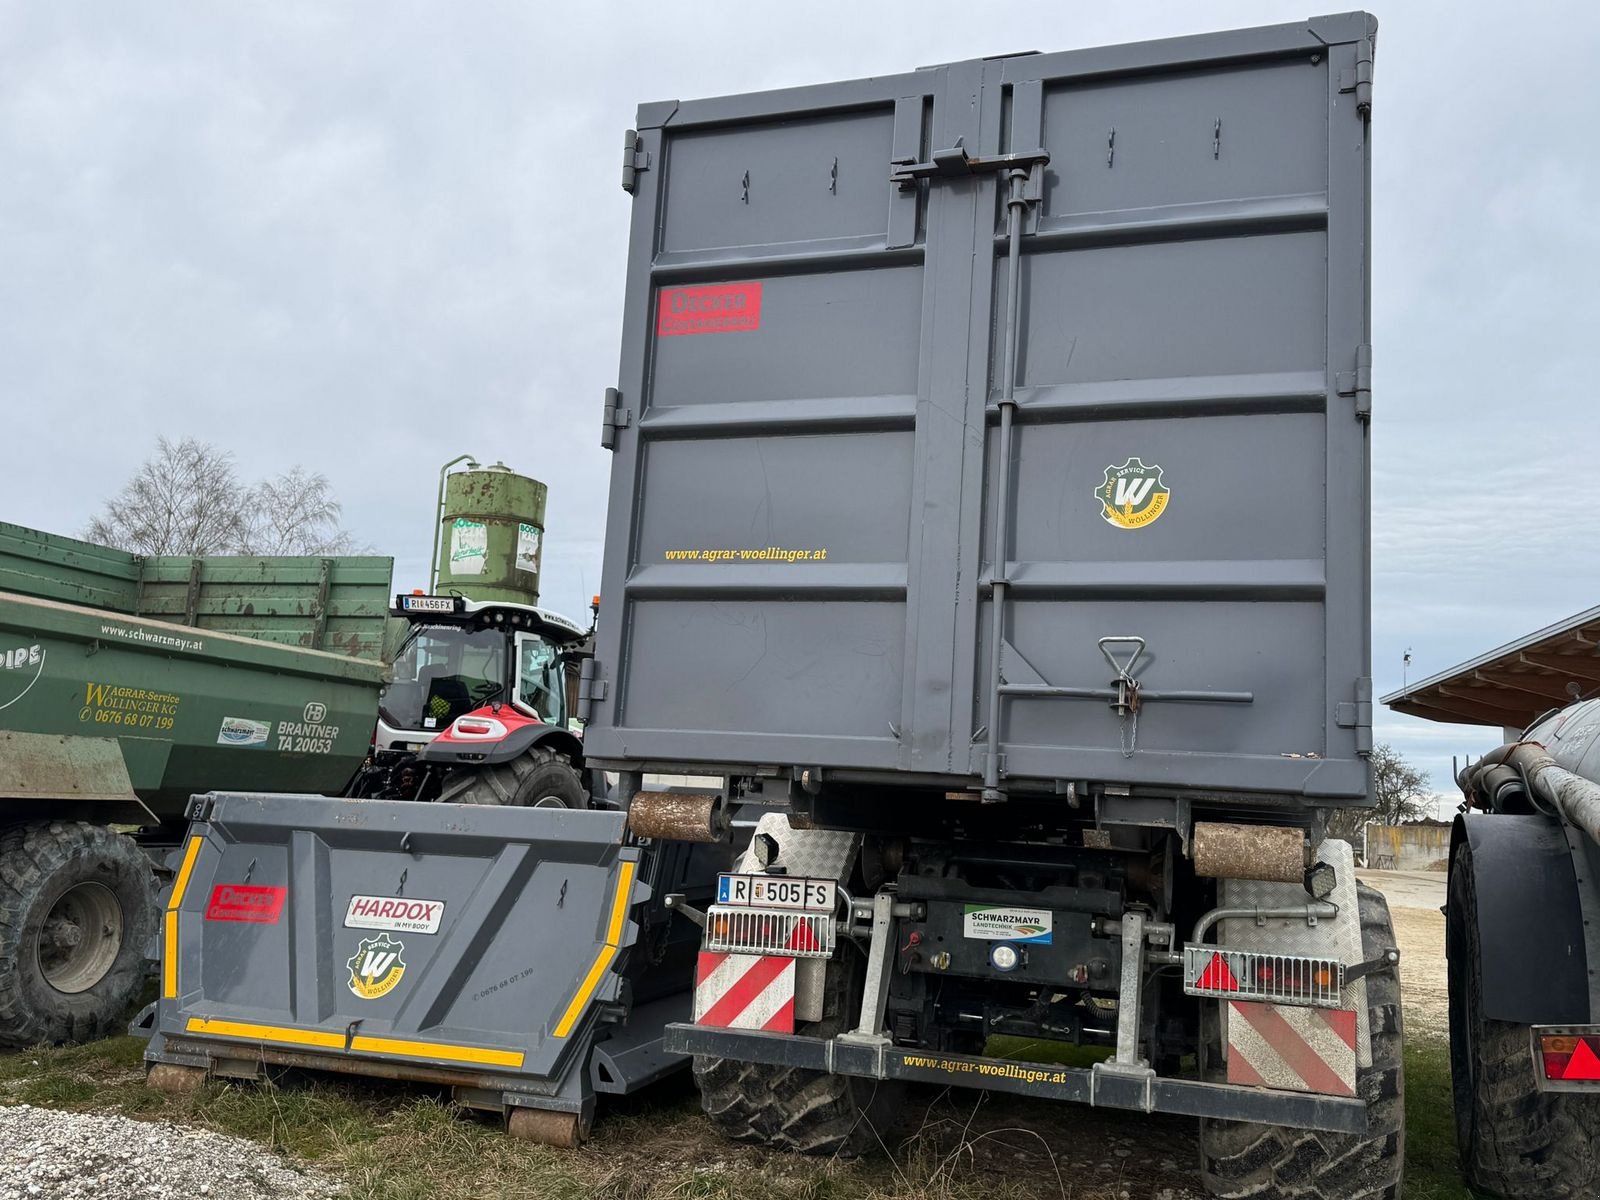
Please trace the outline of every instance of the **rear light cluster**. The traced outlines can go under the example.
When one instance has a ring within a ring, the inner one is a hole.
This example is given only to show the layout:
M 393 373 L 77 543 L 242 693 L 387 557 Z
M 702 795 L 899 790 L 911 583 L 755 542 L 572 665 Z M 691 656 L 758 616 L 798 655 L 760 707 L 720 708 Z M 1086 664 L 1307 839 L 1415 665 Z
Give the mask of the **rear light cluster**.
M 834 943 L 834 917 L 829 914 L 737 907 L 712 906 L 707 912 L 705 950 L 720 952 L 826 958 L 831 954 Z
M 1184 989 L 1187 994 L 1310 1006 L 1338 1007 L 1344 986 L 1345 967 L 1339 960 L 1224 949 L 1203 945 L 1184 946 Z
M 1578 1083 L 1600 1083 L 1600 1030 L 1550 1031 L 1535 1029 L 1535 1052 L 1541 1063 L 1544 1080 L 1549 1083 L 1563 1084 Z

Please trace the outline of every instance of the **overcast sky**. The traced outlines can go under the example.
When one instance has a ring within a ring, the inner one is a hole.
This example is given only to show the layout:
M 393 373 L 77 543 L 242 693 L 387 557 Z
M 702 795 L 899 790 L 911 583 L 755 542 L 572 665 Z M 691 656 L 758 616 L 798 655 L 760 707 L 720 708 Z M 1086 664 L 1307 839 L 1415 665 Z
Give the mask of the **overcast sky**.
M 1028 49 L 1052 50 L 1306 18 L 1309 4 L 1183 2 L 1105 5 L 914 2 L 833 4 L 375 2 L 163 3 L 0 0 L 0 520 L 76 534 L 161 436 L 195 436 L 232 450 L 249 477 L 302 464 L 333 479 L 355 535 L 396 559 L 400 585 L 425 580 L 437 467 L 457 452 L 505 462 L 550 483 L 544 602 L 580 614 L 598 583 L 609 456 L 597 446 L 600 392 L 615 381 L 629 200 L 618 186 L 619 140 L 641 100 L 688 98 L 906 70 L 921 64 Z M 1600 601 L 1594 381 L 1600 377 L 1600 84 L 1600 5 L 1415 2 L 1380 7 L 1374 114 L 1374 394 L 1375 678 L 1380 694 L 1400 685 L 1402 652 L 1412 649 L 1412 680 Z M 1384 713 L 1376 730 L 1448 786 L 1450 754 L 1485 750 L 1498 736 Z

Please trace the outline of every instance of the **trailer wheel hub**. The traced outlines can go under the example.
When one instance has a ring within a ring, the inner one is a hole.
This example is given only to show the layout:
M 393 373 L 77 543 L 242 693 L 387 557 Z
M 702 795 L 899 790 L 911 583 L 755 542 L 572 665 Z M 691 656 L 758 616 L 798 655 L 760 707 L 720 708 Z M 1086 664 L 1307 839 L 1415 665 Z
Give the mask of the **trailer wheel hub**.
M 114 893 L 99 882 L 83 882 L 66 891 L 54 904 L 39 932 L 36 949 L 41 974 L 54 989 L 65 994 L 77 994 L 87 991 L 103 979 L 117 958 L 123 939 L 123 911 Z

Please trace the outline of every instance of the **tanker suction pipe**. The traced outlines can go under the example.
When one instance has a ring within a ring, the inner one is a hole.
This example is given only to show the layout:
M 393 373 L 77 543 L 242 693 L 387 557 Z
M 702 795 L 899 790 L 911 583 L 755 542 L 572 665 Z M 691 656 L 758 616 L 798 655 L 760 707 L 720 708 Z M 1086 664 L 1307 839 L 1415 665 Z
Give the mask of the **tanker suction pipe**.
M 1461 773 L 1463 786 L 1470 787 L 1485 768 L 1503 764 L 1519 771 L 1526 780 L 1531 791 L 1552 806 L 1571 823 L 1579 828 L 1593 841 L 1600 845 L 1600 785 L 1563 767 L 1538 742 L 1525 742 L 1501 747 Z

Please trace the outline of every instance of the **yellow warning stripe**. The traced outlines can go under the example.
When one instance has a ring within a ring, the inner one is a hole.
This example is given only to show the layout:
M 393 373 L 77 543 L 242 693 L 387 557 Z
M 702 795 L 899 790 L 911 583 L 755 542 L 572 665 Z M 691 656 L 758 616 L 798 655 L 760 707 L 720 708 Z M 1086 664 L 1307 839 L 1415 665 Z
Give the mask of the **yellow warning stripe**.
M 607 929 L 607 940 L 553 1031 L 554 1037 L 567 1037 L 579 1019 L 619 949 L 626 917 L 630 904 L 633 877 L 636 863 L 625 860 L 621 865 Z
M 178 911 L 191 878 L 203 840 L 202 836 L 196 835 L 190 838 L 169 899 L 164 917 L 163 998 L 176 998 L 178 994 Z
M 525 1056 L 522 1052 L 362 1035 L 350 1038 L 349 1049 L 355 1051 L 514 1068 L 522 1068 Z M 346 1047 L 346 1038 L 340 1033 L 191 1017 L 185 1027 L 188 1033 L 343 1051 Z

